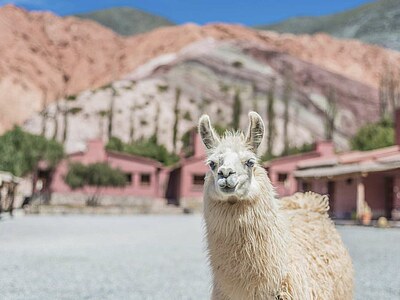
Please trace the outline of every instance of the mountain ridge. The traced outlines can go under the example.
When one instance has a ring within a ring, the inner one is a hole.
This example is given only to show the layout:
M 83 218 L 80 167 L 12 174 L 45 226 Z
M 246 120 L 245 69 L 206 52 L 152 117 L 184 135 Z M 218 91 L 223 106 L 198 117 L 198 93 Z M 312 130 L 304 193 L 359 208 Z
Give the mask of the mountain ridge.
M 326 100 L 323 96 L 328 84 L 342 82 L 348 91 L 337 90 L 347 102 L 342 111 L 349 115 L 344 117 L 352 133 L 364 122 L 376 119 L 377 91 L 381 74 L 387 65 L 400 64 L 400 53 L 352 40 L 341 41 L 324 34 L 297 36 L 250 29 L 243 26 L 219 23 L 200 26 L 193 24 L 159 28 L 150 32 L 129 37 L 123 37 L 92 21 L 70 17 L 62 18 L 50 13 L 31 12 L 12 6 L 0 7 L 0 52 L 2 56 L 0 63 L 0 132 L 6 130 L 15 124 L 24 124 L 39 134 L 37 116 L 46 116 L 50 125 L 55 118 L 62 119 L 62 113 L 57 118 L 54 114 L 54 104 L 57 99 L 61 110 L 76 103 L 72 100 L 78 98 L 82 113 L 77 115 L 80 122 L 90 122 L 95 127 L 87 137 L 95 137 L 94 132 L 103 121 L 97 113 L 104 117 L 112 94 L 109 88 L 109 83 L 118 84 L 120 80 L 130 80 L 127 88 L 122 90 L 128 95 L 129 85 L 137 80 L 138 93 L 130 96 L 148 103 L 149 114 L 154 107 L 151 91 L 158 95 L 157 79 L 164 85 L 166 80 L 171 89 L 165 102 L 168 108 L 174 98 L 173 87 L 184 81 L 186 89 L 182 94 L 183 110 L 198 110 L 199 94 L 218 103 L 231 100 L 232 95 L 225 101 L 219 89 L 219 81 L 227 81 L 227 85 L 233 86 L 238 81 L 243 83 L 244 96 L 249 103 L 250 80 L 256 80 L 259 76 L 269 83 L 270 78 L 269 71 L 281 79 L 284 62 L 293 64 L 298 85 L 304 86 L 296 90 L 297 104 L 302 110 L 309 105 L 315 112 L 315 117 L 305 112 L 314 122 L 312 126 L 302 126 L 305 135 L 298 135 L 308 139 L 321 118 Z M 254 46 L 252 50 L 245 47 L 232 45 L 213 49 L 208 57 L 202 45 L 203 41 L 220 44 L 235 42 Z M 121 113 L 126 115 L 114 125 L 123 128 L 129 124 L 125 107 L 120 107 Z M 363 108 L 366 115 L 354 113 L 355 108 L 370 102 L 375 113 Z M 131 78 L 132 74 L 147 68 L 150 78 Z M 175 58 L 185 57 L 185 51 L 192 53 L 192 61 L 183 60 L 180 64 L 173 64 Z M 210 105 L 210 114 L 228 122 L 225 116 L 217 115 L 218 105 Z M 192 125 L 195 116 L 192 112 L 191 121 L 182 121 L 183 130 Z M 166 116 L 165 124 L 170 124 L 173 115 L 171 111 Z M 148 137 L 150 125 L 141 127 L 144 135 Z M 242 61 L 247 62 L 243 69 L 233 69 L 232 64 L 239 67 Z M 340 144 L 348 137 L 338 131 Z M 193 75 L 194 84 L 188 84 L 185 80 Z M 268 58 L 272 55 L 278 58 L 276 64 Z M 130 105 L 131 98 L 120 102 Z M 84 108 L 94 101 L 94 108 Z M 165 133 L 166 141 L 170 142 L 169 133 Z M 314 134 L 321 137 L 321 130 Z M 65 97 L 71 100 L 65 105 Z M 142 119 L 143 124 L 150 121 Z M 164 73 L 170 67 L 171 72 Z M 73 138 L 78 140 L 79 134 Z M 232 61 L 226 59 L 234 57 Z M 48 131 L 52 130 L 49 124 Z
M 315 17 L 303 17 L 291 18 L 284 21 L 273 24 L 256 26 L 256 28 L 266 30 L 272 30 L 281 33 L 306 34 L 314 34 L 320 32 L 324 32 L 329 34 L 338 38 L 354 39 L 358 39 L 364 42 L 377 45 L 395 50 L 400 51 L 400 37 L 398 33 L 400 29 L 400 22 L 398 21 L 400 14 L 400 1 L 394 0 L 381 0 L 362 5 L 356 8 L 343 12 L 325 16 Z
M 111 29 L 118 34 L 125 36 L 129 36 L 150 31 L 157 28 L 167 26 L 171 26 L 176 24 L 166 18 L 149 13 L 138 9 L 134 9 L 130 7 L 113 7 L 113 8 L 98 10 L 86 13 L 75 14 L 74 16 L 79 18 L 92 20 L 97 22 L 102 25 Z

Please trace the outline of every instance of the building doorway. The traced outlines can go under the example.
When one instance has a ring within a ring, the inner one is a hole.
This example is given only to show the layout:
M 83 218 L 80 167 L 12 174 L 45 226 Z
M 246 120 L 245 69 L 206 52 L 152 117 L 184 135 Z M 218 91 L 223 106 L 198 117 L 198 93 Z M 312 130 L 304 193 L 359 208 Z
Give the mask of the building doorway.
M 333 181 L 328 181 L 327 184 L 327 191 L 329 198 L 329 213 L 330 217 L 335 217 L 335 207 L 334 203 L 335 197 L 335 182 Z
M 390 217 L 391 219 L 391 214 L 393 209 L 394 191 L 394 177 L 385 177 L 385 181 L 384 185 L 385 191 L 385 217 L 389 219 Z

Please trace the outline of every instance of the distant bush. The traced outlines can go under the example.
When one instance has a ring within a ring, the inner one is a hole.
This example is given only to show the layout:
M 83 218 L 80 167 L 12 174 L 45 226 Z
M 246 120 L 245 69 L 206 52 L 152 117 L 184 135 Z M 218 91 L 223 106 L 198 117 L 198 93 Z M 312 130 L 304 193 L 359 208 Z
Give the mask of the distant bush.
M 10 172 L 17 176 L 23 176 L 36 170 L 38 163 L 42 160 L 47 162 L 51 168 L 53 167 L 63 158 L 64 154 L 63 146 L 55 140 L 48 140 L 42 136 L 31 134 L 22 130 L 21 128 L 16 126 L 11 130 L 0 136 L 0 170 Z
M 357 150 L 366 151 L 386 147 L 393 145 L 395 142 L 394 137 L 395 133 L 394 129 L 394 125 L 392 121 L 388 119 L 384 119 L 376 123 L 366 125 L 360 128 L 355 136 L 351 140 L 351 146 L 353 150 Z
M 306 153 L 314 150 L 314 144 L 312 143 L 306 143 L 302 145 L 294 147 L 289 147 L 287 151 L 287 154 L 283 152 L 279 155 L 275 155 L 271 153 L 268 151 L 261 156 L 261 161 L 268 161 L 276 158 L 303 153 Z
M 225 133 L 228 129 L 224 126 L 220 124 L 216 123 L 218 124 L 214 124 L 213 128 L 214 128 L 217 134 L 221 136 L 225 134 Z
M 127 183 L 127 179 L 125 175 L 121 170 L 110 167 L 107 163 L 97 163 L 86 165 L 79 163 L 73 163 L 69 165 L 69 170 L 65 178 L 65 182 L 73 189 L 80 188 L 84 186 L 107 187 L 124 187 Z
M 67 101 L 75 101 L 77 98 L 77 96 L 75 95 L 68 95 L 66 98 Z
M 233 67 L 238 68 L 242 68 L 243 67 L 243 63 L 240 61 L 234 61 L 232 64 Z
M 290 147 L 288 149 L 288 155 L 292 155 L 309 152 L 313 150 L 314 148 L 314 144 L 312 143 L 306 143 L 300 146 L 292 147 Z M 284 154 L 280 155 L 283 156 L 283 155 Z
M 108 150 L 126 153 L 135 155 L 142 156 L 154 159 L 160 162 L 165 165 L 171 165 L 179 161 L 179 157 L 172 153 L 168 152 L 164 145 L 161 145 L 156 142 L 154 137 L 147 139 L 143 139 L 130 143 L 125 143 L 116 137 L 112 137 L 106 146 L 107 151 Z
M 189 111 L 186 111 L 183 116 L 183 119 L 188 121 L 192 121 L 192 119 L 191 115 Z
M 157 85 L 157 87 L 158 91 L 162 93 L 168 91 L 169 87 L 168 85 L 160 84 L 161 85 Z
M 73 107 L 69 109 L 69 113 L 71 113 L 73 115 L 80 113 L 82 110 L 82 108 L 80 107 Z

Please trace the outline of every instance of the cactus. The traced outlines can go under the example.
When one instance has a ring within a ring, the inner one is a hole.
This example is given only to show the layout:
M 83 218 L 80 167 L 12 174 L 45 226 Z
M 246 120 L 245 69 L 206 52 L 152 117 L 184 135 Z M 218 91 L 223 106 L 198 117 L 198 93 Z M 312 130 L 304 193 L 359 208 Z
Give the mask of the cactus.
M 267 110 L 266 112 L 268 124 L 267 125 L 267 157 L 272 157 L 273 153 L 273 147 L 276 136 L 275 111 L 274 102 L 275 104 L 275 81 L 273 80 L 267 95 Z
M 178 128 L 180 117 L 180 111 L 179 107 L 180 105 L 181 89 L 177 87 L 175 90 L 175 96 L 174 113 L 175 121 L 174 119 L 173 132 L 173 138 L 172 142 L 174 151 L 176 153 L 177 142 Z
M 234 99 L 232 115 L 232 127 L 234 130 L 238 130 L 240 126 L 240 119 L 242 108 L 241 100 L 240 95 L 240 90 L 238 87 L 235 92 Z

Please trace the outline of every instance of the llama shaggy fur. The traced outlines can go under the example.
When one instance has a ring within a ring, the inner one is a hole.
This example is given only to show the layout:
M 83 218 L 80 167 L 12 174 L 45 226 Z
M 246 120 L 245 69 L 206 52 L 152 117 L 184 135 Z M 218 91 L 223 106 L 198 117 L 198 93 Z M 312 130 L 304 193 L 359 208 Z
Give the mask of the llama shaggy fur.
M 250 113 L 250 126 L 246 137 L 239 133 L 227 133 L 221 140 L 212 128 L 208 117 L 204 116 L 200 119 L 199 130 L 207 149 L 208 159 L 211 169 L 205 177 L 204 212 L 209 259 L 213 275 L 213 283 L 212 300 L 227 299 L 233 300 L 254 299 L 292 299 L 297 300 L 320 299 L 324 300 L 335 299 L 340 300 L 353 299 L 353 270 L 350 257 L 342 242 L 340 237 L 328 215 L 329 203 L 327 197 L 312 193 L 298 193 L 292 196 L 277 200 L 273 187 L 264 168 L 257 163 L 250 163 L 256 158 L 255 152 L 262 139 L 264 128 L 261 118 L 255 113 Z

